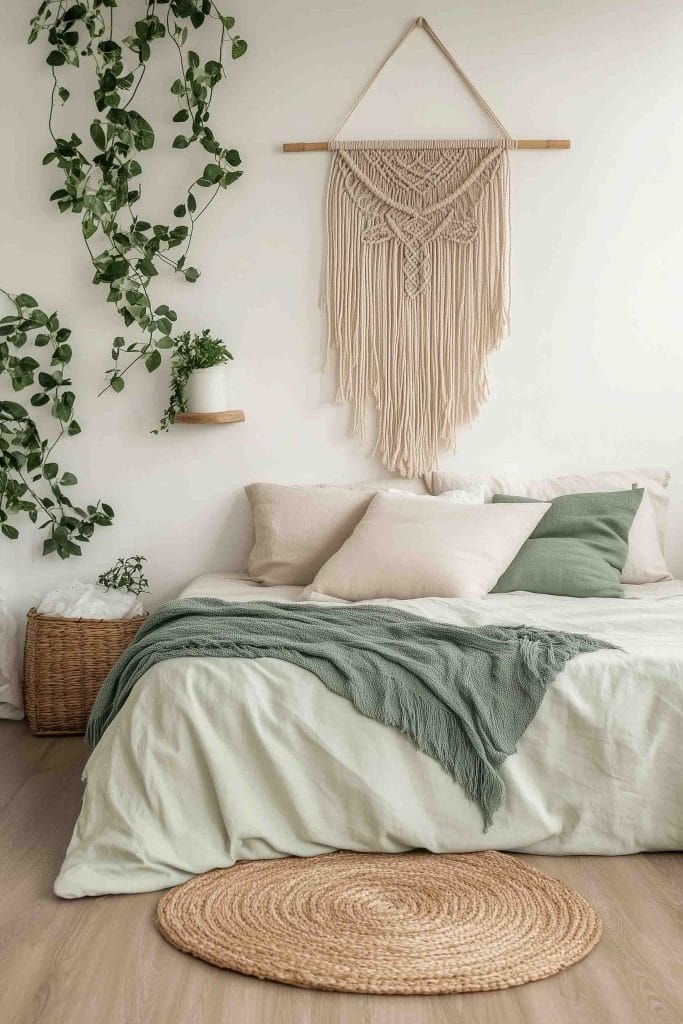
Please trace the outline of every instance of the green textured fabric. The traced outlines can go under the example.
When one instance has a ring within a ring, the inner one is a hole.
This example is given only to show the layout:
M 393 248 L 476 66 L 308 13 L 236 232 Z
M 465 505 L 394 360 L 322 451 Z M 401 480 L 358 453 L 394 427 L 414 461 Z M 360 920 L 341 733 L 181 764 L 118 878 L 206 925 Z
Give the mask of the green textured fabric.
M 503 799 L 504 785 L 499 770 L 536 713 L 548 686 L 572 656 L 612 646 L 586 636 L 540 630 L 525 626 L 466 628 L 440 623 L 386 606 L 358 605 L 338 606 L 266 602 L 225 602 L 211 597 L 172 601 L 151 615 L 107 678 L 95 702 L 85 737 L 94 746 L 124 703 L 135 683 L 154 665 L 163 660 L 188 656 L 284 660 L 311 672 L 331 691 L 350 700 L 360 713 L 403 731 L 421 751 L 432 757 L 480 804 L 486 826 Z
M 643 495 L 643 489 L 634 488 L 626 491 L 571 494 L 552 499 L 551 506 L 494 588 L 493 593 L 523 591 L 581 598 L 594 597 L 623 598 L 620 575 L 627 557 L 629 532 Z M 529 502 L 537 499 L 499 494 L 494 494 L 492 502 Z

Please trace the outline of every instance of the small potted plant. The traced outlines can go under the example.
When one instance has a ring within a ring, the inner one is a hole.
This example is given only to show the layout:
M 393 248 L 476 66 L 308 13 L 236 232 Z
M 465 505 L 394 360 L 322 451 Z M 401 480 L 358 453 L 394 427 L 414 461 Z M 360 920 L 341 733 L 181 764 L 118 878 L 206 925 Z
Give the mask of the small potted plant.
M 111 568 L 98 576 L 97 583 L 108 591 L 115 589 L 124 590 L 138 598 L 143 592 L 149 592 L 149 582 L 143 570 L 143 563 L 147 560 L 145 556 L 136 555 L 125 558 L 119 558 Z
M 224 367 L 233 357 L 220 338 L 214 338 L 207 329 L 198 334 L 192 335 L 186 331 L 175 339 L 171 365 L 170 400 L 161 422 L 161 429 L 167 429 L 173 423 L 178 412 L 219 412 L 225 410 L 227 402 Z

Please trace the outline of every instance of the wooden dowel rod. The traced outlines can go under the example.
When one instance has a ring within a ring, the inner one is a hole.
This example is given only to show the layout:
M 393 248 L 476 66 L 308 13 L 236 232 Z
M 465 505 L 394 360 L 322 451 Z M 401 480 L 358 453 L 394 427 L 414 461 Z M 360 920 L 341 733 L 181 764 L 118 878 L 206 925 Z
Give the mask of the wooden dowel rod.
M 569 149 L 571 145 L 570 140 L 560 139 L 520 139 L 516 141 L 516 149 Z M 283 151 L 288 153 L 297 152 L 303 152 L 326 151 L 330 148 L 327 141 L 320 141 L 318 142 L 306 142 L 284 143 L 282 147 Z
M 545 140 L 533 139 L 520 139 L 516 141 L 516 149 L 569 149 L 571 145 L 571 141 L 567 139 L 549 139 Z

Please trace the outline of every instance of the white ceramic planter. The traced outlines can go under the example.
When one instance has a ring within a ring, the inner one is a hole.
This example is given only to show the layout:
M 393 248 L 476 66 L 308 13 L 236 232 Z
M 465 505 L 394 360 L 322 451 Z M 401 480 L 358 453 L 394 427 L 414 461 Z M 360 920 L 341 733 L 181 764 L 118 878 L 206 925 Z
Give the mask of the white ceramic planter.
M 189 377 L 186 390 L 187 402 L 187 411 L 195 413 L 225 411 L 228 407 L 228 402 L 225 369 L 224 364 L 213 367 L 193 370 Z

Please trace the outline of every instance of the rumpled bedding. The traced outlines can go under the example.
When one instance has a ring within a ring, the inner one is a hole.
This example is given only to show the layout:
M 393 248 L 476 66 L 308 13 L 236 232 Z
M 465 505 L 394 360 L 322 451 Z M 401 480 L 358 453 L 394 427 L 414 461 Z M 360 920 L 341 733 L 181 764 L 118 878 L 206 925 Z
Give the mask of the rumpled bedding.
M 571 661 L 549 689 L 538 713 L 502 769 L 507 796 L 488 832 L 483 832 L 479 809 L 433 759 L 419 751 L 401 732 L 359 714 L 350 702 L 326 689 L 314 675 L 292 664 L 273 659 L 180 658 L 157 665 L 144 675 L 87 763 L 84 803 L 54 891 L 64 897 L 161 889 L 181 882 L 196 873 L 248 859 L 313 855 L 337 849 L 396 852 L 418 847 L 444 853 L 493 848 L 543 854 L 617 854 L 682 848 L 683 833 L 683 584 L 674 582 L 626 589 L 626 600 L 564 598 L 518 593 L 468 599 L 385 602 L 434 620 L 468 626 L 526 624 L 545 629 L 585 633 L 621 648 L 580 655 Z M 300 587 L 265 588 L 218 573 L 195 581 L 180 596 L 211 596 L 229 600 L 301 600 Z

